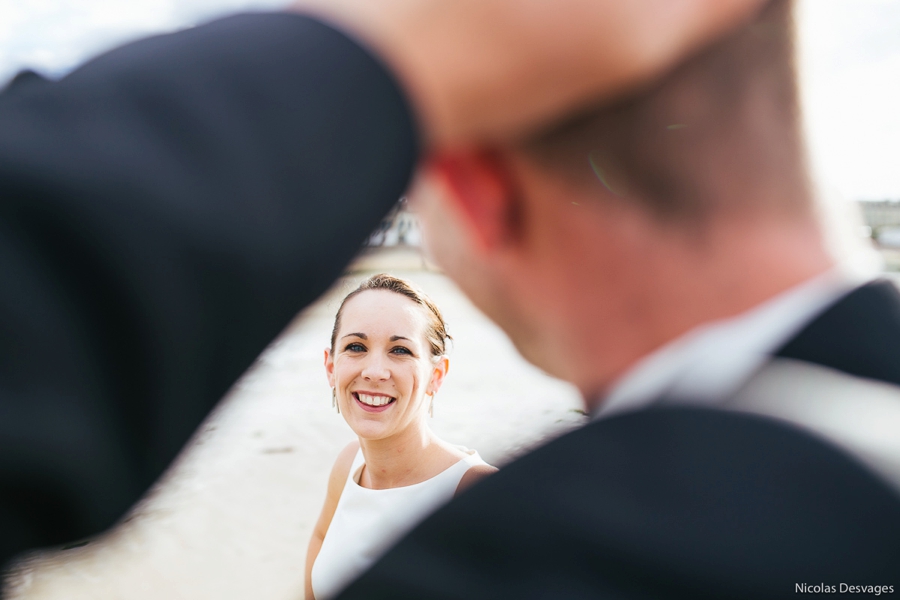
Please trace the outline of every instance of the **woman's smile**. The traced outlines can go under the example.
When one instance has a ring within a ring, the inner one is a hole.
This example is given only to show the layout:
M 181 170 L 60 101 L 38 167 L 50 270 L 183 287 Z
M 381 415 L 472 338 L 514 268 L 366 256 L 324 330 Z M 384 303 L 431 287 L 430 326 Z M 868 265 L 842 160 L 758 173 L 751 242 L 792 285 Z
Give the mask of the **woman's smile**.
M 351 394 L 358 405 L 364 410 L 368 412 L 382 412 L 386 410 L 395 403 L 396 398 L 386 394 L 358 391 Z

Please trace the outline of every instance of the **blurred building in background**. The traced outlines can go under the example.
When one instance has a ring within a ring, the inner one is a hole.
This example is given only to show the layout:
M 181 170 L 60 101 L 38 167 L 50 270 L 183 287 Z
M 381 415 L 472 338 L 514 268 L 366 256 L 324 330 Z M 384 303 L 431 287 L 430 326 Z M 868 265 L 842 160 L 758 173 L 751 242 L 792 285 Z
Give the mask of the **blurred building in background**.
M 871 229 L 871 237 L 880 246 L 896 248 L 900 248 L 900 200 L 883 200 L 881 201 L 863 201 L 859 203 L 862 211 L 865 224 Z
M 414 247 L 421 247 L 421 232 L 417 219 L 409 209 L 406 197 L 400 199 L 390 213 L 384 217 L 380 224 L 370 236 L 365 245 L 371 247 L 413 246 Z
M 886 248 L 893 248 L 900 249 L 900 200 L 884 200 L 880 201 L 863 201 L 859 203 L 862 211 L 865 225 L 870 228 L 871 236 L 878 246 Z
M 884 271 L 900 271 L 900 199 L 897 200 L 865 201 L 859 202 L 867 232 L 876 247 L 880 252 L 884 261 Z

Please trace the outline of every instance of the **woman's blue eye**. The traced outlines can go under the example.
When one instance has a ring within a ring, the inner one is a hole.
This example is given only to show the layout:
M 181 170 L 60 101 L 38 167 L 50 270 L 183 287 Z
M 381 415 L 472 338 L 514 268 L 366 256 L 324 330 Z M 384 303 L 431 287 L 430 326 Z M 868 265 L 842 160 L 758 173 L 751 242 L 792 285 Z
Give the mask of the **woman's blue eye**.
M 346 346 L 345 350 L 352 352 L 361 352 L 365 351 L 365 347 L 361 344 L 357 343 L 351 343 Z
M 392 352 L 402 354 L 412 355 L 412 352 L 408 349 L 404 347 L 396 347 L 392 349 Z

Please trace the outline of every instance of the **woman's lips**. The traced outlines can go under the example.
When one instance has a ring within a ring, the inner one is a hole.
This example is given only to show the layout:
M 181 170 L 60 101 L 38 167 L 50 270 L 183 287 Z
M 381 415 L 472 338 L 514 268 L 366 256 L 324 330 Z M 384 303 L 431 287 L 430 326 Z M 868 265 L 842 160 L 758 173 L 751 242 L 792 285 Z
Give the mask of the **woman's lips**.
M 365 412 L 378 413 L 383 412 L 392 406 L 396 399 L 385 394 L 375 394 L 363 392 L 353 392 L 352 395 L 358 406 L 362 408 Z M 373 405 L 373 403 L 383 402 L 386 398 L 387 402 L 383 404 L 379 405 Z M 361 401 L 360 395 L 367 401 Z

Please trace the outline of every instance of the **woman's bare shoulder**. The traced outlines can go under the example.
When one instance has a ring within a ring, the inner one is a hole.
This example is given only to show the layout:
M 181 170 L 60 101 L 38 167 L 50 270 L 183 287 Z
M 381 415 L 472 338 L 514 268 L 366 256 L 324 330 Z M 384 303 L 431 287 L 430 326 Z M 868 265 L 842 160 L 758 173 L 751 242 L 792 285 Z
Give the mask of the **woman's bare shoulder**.
M 329 482 L 329 487 L 336 482 L 340 484 L 342 490 L 343 484 L 348 475 L 360 446 L 358 440 L 354 440 L 347 444 L 338 455 L 332 469 Z
M 455 493 L 454 496 L 457 496 L 466 489 L 478 481 L 498 471 L 496 467 L 486 464 L 473 465 L 468 469 L 460 480 Z
M 341 496 L 355 456 L 359 446 L 358 441 L 352 441 L 339 454 L 333 466 L 329 477 L 325 500 L 322 511 L 313 532 L 313 539 L 323 540 L 327 532 Z M 308 568 L 311 568 L 311 562 Z

